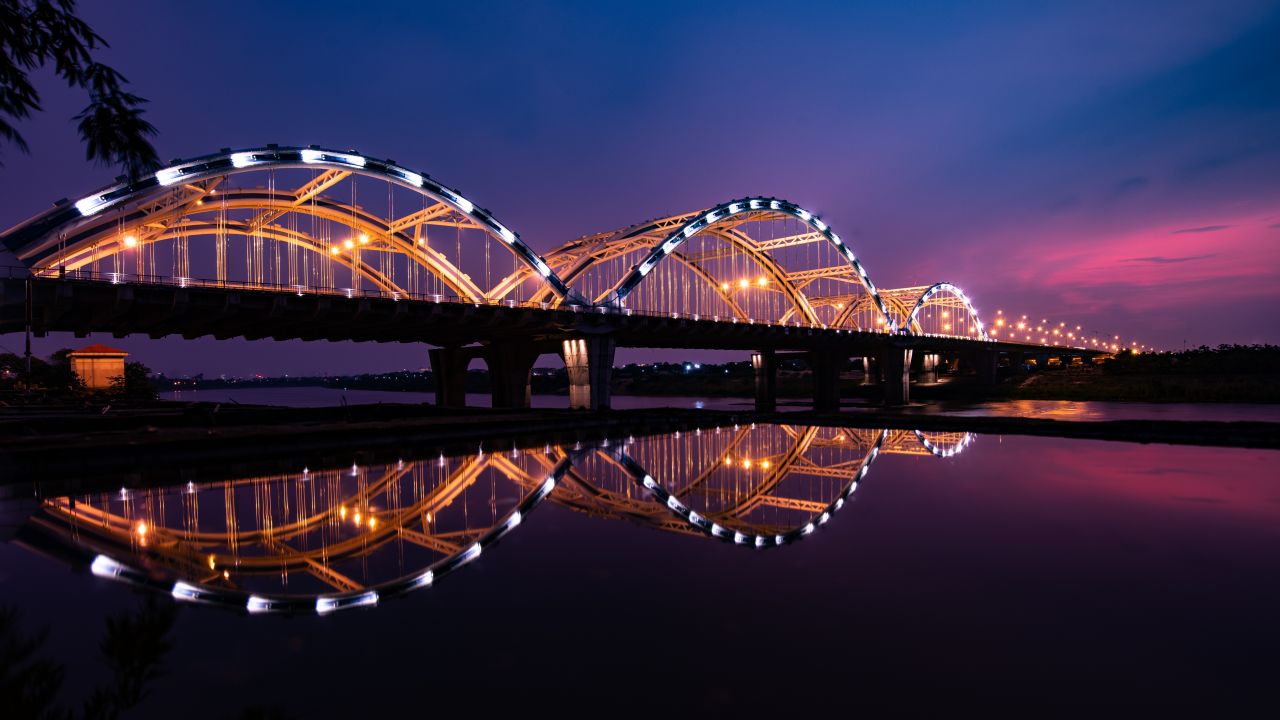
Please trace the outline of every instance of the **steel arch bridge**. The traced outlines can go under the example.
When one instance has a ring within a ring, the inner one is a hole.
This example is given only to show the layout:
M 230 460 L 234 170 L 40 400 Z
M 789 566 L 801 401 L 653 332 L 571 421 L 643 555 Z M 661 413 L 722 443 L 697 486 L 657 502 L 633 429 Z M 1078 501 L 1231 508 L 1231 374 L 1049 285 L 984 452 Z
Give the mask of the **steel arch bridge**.
M 38 278 L 77 278 L 122 283 L 225 287 L 474 304 L 559 306 L 729 322 L 980 340 L 988 338 L 976 308 L 956 284 L 890 289 L 876 286 L 851 246 L 818 216 L 795 203 L 775 198 L 749 197 L 569 241 L 542 256 L 525 243 L 516 232 L 454 188 L 423 172 L 355 152 L 309 147 L 266 146 L 177 161 L 149 176 L 121 180 L 75 201 L 64 201 L 0 235 L 6 247 Z
M 183 486 L 58 497 L 44 500 L 20 537 L 30 544 L 55 547 L 60 555 L 84 559 L 95 574 L 168 593 L 178 600 L 225 607 L 251 613 L 324 613 L 376 604 L 381 600 L 429 587 L 480 556 L 518 526 L 545 500 L 596 518 L 627 521 L 654 529 L 764 549 L 805 539 L 846 505 L 878 456 L 889 454 L 952 457 L 969 447 L 971 434 L 779 425 L 723 427 L 605 442 L 589 447 L 559 446 L 274 475 Z

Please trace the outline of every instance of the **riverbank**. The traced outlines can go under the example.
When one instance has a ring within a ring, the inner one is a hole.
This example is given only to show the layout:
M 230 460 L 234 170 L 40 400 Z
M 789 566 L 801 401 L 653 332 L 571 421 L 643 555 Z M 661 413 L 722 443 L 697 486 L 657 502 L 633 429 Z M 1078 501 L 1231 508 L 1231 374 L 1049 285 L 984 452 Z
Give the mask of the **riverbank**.
M 1040 372 L 1012 384 L 1003 395 L 1012 399 L 1080 400 L 1102 400 L 1175 403 L 1188 402 L 1243 403 L 1280 403 L 1280 376 L 1258 374 L 1236 375 L 1198 375 L 1163 373 L 1116 374 L 1099 367 L 1072 367 Z

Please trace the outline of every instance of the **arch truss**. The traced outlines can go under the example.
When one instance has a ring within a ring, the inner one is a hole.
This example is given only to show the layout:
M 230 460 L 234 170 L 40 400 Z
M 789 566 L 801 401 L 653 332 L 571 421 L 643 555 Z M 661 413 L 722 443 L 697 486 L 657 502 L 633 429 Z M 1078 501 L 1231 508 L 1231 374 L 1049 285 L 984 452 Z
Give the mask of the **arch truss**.
M 122 180 L 75 201 L 65 201 L 4 233 L 0 239 L 35 275 L 80 277 L 118 282 L 221 283 L 241 286 L 469 302 L 595 305 L 605 312 L 620 311 L 742 322 L 811 326 L 866 332 L 948 335 L 982 340 L 988 339 L 973 304 L 959 287 L 947 282 L 921 288 L 878 288 L 848 242 L 816 214 L 786 199 L 749 197 L 572 240 L 542 257 L 491 213 L 427 174 L 358 153 L 320 148 L 267 146 L 180 161 L 140 179 Z

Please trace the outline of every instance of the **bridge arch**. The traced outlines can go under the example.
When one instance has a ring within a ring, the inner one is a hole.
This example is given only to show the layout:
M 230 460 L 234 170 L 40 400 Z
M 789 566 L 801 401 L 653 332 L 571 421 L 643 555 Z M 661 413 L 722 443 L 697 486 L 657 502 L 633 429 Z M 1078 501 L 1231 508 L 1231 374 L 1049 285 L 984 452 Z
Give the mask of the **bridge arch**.
M 880 294 L 851 248 L 819 217 L 792 202 L 773 198 L 751 197 L 719 204 L 707 210 L 683 216 L 679 224 L 669 229 L 659 242 L 651 247 L 640 262 L 623 275 L 612 289 L 597 300 L 597 304 L 618 307 L 624 306 L 628 297 L 641 286 L 648 274 L 669 258 L 681 261 L 677 250 L 694 236 L 711 235 L 724 240 L 740 251 L 765 273 L 765 282 L 773 283 L 787 298 L 792 309 L 787 312 L 814 324 L 827 324 L 820 319 L 815 297 L 804 290 L 809 283 L 844 272 L 870 296 L 872 308 L 890 332 L 896 331 L 897 325 Z M 753 241 L 737 228 L 744 223 L 777 218 L 794 218 L 810 229 L 811 235 L 796 241 L 806 243 L 818 241 L 835 250 L 842 265 L 837 268 L 820 268 L 799 273 L 786 272 L 768 247 Z M 722 282 L 721 290 L 730 291 Z
M 184 218 L 229 206 L 260 211 L 250 231 L 259 232 L 287 213 L 305 214 L 349 225 L 370 248 L 402 254 L 467 300 L 480 301 L 501 297 L 476 285 L 458 265 L 432 249 L 419 232 L 428 224 L 480 231 L 505 249 L 538 285 L 563 300 L 569 288 L 515 232 L 452 188 L 428 176 L 388 161 L 366 157 L 354 152 L 317 148 L 271 146 L 239 151 L 226 151 L 176 163 L 135 180 L 121 180 L 73 202 L 63 202 L 8 231 L 0 240 L 37 275 L 73 270 L 88 262 L 144 246 L 168 228 L 179 226 Z M 401 216 L 381 218 L 353 203 L 338 202 L 323 192 L 349 178 L 381 180 L 391 185 L 422 197 L 422 210 Z M 270 170 L 272 186 L 268 189 L 230 189 L 221 186 L 228 178 Z M 319 173 L 301 187 L 281 192 L 274 187 L 275 172 L 302 169 Z
M 903 331 L 919 334 L 926 330 L 920 326 L 921 313 L 934 304 L 955 309 L 967 313 L 968 317 L 954 318 L 957 324 L 962 321 L 966 324 L 973 323 L 969 333 L 961 333 L 958 329 L 956 335 L 975 334 L 979 340 L 989 340 L 988 335 L 976 309 L 966 294 L 959 286 L 944 281 L 936 283 L 925 290 L 912 308 L 902 326 Z M 950 303 L 937 303 L 934 299 L 941 296 L 951 299 Z M 944 332 L 939 334 L 951 334 L 951 322 L 944 325 Z M 942 313 L 949 313 L 949 310 L 943 309 Z

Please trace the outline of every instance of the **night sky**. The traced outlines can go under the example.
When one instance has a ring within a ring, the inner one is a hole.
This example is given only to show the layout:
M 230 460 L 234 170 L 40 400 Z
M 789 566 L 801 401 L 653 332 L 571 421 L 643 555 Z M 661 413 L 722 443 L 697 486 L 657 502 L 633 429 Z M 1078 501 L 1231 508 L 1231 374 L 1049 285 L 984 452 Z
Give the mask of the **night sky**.
M 81 2 L 81 14 L 114 45 L 104 56 L 146 97 L 163 159 L 272 143 L 350 148 L 426 170 L 489 209 L 542 253 L 569 239 L 750 194 L 783 196 L 819 213 L 853 245 L 879 287 L 897 287 L 949 280 L 966 288 L 988 318 L 998 309 L 1086 325 L 1168 349 L 1197 344 L 1280 342 L 1274 307 L 1280 296 L 1280 5 L 1274 2 L 1164 2 L 1147 3 L 907 3 L 863 8 L 851 3 L 675 3 L 485 4 Z M 86 102 L 47 73 L 38 75 L 45 111 L 21 125 L 32 154 L 2 148 L 0 225 L 13 225 L 63 197 L 76 198 L 109 181 L 118 169 L 89 165 L 70 119 Z M 425 349 L 413 346 L 109 339 L 158 370 L 173 374 L 351 372 L 425 366 Z M 89 342 L 56 335 L 37 344 L 38 353 Z M 21 351 L 21 336 L 6 335 L 0 349 Z

